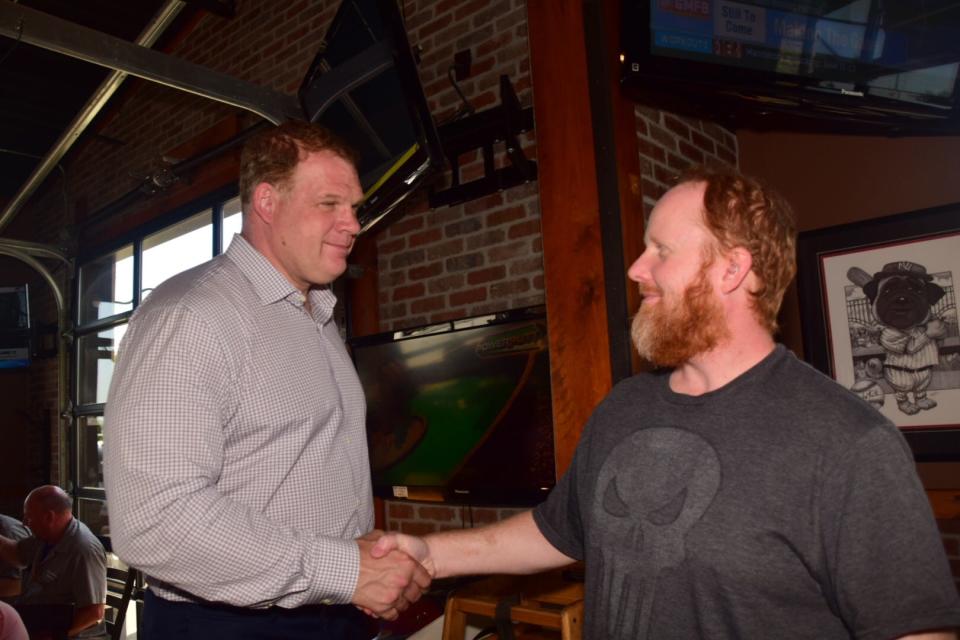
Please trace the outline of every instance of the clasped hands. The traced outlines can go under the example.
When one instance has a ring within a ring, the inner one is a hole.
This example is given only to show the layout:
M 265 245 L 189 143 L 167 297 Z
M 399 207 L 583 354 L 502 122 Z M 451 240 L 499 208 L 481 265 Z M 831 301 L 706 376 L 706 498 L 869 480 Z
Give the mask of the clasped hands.
M 418 600 L 428 587 L 436 572 L 429 555 L 427 544 L 422 539 L 400 534 L 386 534 L 381 531 L 375 530 L 356 540 L 360 551 L 360 572 L 352 603 L 370 616 L 392 620 Z

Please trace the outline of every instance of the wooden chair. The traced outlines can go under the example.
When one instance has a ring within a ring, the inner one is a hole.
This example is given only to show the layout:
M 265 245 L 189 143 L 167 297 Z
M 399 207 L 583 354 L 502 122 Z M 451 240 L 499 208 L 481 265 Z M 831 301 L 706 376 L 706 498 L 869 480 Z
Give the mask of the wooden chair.
M 447 600 L 442 640 L 464 640 L 468 614 L 492 619 L 496 617 L 498 604 L 506 598 L 512 598 L 509 614 L 515 638 L 559 638 L 563 640 L 582 640 L 583 599 L 583 583 L 565 580 L 559 572 L 521 578 L 513 577 L 496 577 L 483 580 L 453 593 Z

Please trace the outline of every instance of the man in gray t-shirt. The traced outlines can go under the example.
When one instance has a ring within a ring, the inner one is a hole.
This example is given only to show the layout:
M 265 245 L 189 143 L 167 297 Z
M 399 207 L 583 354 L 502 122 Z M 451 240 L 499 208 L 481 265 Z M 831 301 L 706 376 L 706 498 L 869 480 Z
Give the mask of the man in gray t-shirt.
M 484 529 L 434 534 L 421 539 L 390 533 L 373 550 L 374 555 L 399 547 L 419 559 L 434 577 L 481 573 L 530 573 L 581 559 L 586 563 L 585 639 L 796 638 L 884 640 L 888 638 L 956 639 L 951 629 L 960 626 L 960 604 L 934 520 L 905 442 L 894 426 L 863 401 L 797 359 L 773 340 L 782 295 L 794 274 L 795 231 L 789 207 L 774 192 L 732 170 L 695 169 L 664 195 L 652 212 L 645 238 L 646 249 L 627 271 L 644 297 L 631 331 L 639 355 L 663 369 L 621 381 L 596 410 L 582 434 L 572 465 L 543 505 Z
M 107 636 L 104 621 L 106 594 L 106 553 L 101 543 L 86 526 L 72 516 L 72 499 L 60 488 L 50 484 L 32 490 L 24 502 L 24 521 L 34 536 L 16 541 L 0 537 L 0 559 L 19 567 L 24 567 L 23 590 L 14 603 L 31 634 L 66 627 L 68 637 L 86 640 L 105 640 Z

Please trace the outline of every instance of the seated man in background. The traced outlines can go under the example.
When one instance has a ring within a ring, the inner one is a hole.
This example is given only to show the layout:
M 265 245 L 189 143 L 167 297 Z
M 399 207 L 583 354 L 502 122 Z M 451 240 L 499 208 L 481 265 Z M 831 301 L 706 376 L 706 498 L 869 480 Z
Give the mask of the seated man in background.
M 72 516 L 72 498 L 57 486 L 47 485 L 33 489 L 24 502 L 24 522 L 34 536 L 17 541 L 0 536 L 0 560 L 18 567 L 25 567 L 22 593 L 14 603 L 31 634 L 53 620 L 65 605 L 72 605 L 74 611 L 66 635 L 71 638 L 106 640 L 107 636 L 103 621 L 106 596 L 106 555 L 103 546 L 87 527 Z
M 0 560 L 0 600 L 10 601 L 21 593 L 21 571 L 19 567 Z M 30 531 L 17 519 L 0 514 L 0 535 L 15 541 L 30 537 Z

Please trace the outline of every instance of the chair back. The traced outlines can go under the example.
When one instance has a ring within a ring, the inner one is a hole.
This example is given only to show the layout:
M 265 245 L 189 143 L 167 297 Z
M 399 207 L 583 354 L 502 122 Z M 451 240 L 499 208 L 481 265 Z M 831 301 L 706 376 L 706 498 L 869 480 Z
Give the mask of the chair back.
M 133 568 L 107 567 L 107 588 L 105 622 L 111 640 L 120 640 L 130 603 L 134 601 L 136 619 L 139 624 L 144 592 L 144 586 L 141 572 Z

